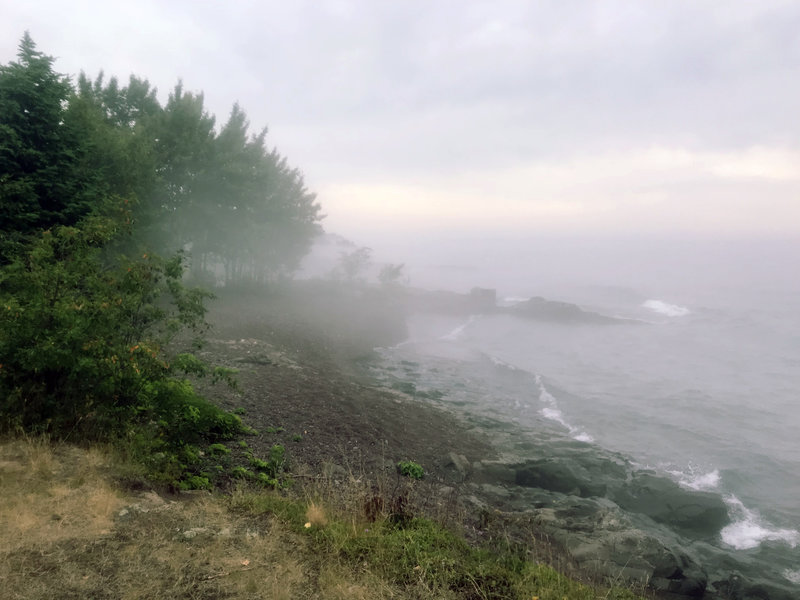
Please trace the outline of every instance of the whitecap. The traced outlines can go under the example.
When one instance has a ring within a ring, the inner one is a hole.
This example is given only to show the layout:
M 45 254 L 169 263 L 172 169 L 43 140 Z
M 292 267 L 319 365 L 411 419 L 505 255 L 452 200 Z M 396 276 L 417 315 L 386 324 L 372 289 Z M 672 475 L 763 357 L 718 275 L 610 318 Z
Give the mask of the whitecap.
M 745 507 L 739 499 L 732 495 L 723 497 L 729 509 L 733 523 L 722 529 L 721 534 L 722 542 L 738 550 L 743 550 L 755 548 L 765 541 L 771 541 L 784 542 L 794 549 L 800 541 L 800 533 L 796 530 L 771 527 L 768 523 L 765 523 L 758 513 Z
M 796 584 L 800 584 L 800 570 L 793 571 L 787 568 L 783 573 L 784 577 L 791 582 Z
M 500 359 L 492 355 L 486 355 L 490 361 L 496 366 L 512 371 L 518 371 L 519 369 L 515 366 Z
M 696 491 L 709 491 L 718 488 L 721 478 L 719 471 L 715 469 L 708 472 L 698 472 L 691 464 L 686 471 L 672 470 L 666 472 L 673 476 L 679 485 L 684 488 Z
M 691 311 L 687 308 L 676 304 L 670 304 L 660 300 L 654 299 L 646 300 L 642 305 L 642 307 L 646 308 L 656 313 L 671 317 L 679 317 L 688 315 Z
M 468 320 L 457 327 L 450 332 L 438 338 L 443 341 L 455 341 L 459 340 L 462 336 L 466 328 L 473 323 L 476 319 L 478 315 L 471 315 Z
M 541 415 L 547 419 L 558 423 L 568 430 L 570 434 L 575 440 L 589 443 L 594 442 L 594 438 L 580 428 L 572 425 L 566 421 L 562 413 L 558 408 L 555 397 L 547 390 L 541 380 L 540 376 L 536 375 L 535 379 L 539 389 L 539 398 L 542 403 L 546 405 L 539 411 Z

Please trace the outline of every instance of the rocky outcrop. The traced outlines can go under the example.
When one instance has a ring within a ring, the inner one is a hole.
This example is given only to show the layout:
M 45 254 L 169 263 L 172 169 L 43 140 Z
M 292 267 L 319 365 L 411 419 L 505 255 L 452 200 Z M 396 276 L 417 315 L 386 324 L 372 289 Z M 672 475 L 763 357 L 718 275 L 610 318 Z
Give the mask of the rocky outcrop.
M 587 311 L 574 304 L 557 301 L 553 301 L 540 297 L 534 297 L 528 300 L 503 309 L 502 312 L 521 317 L 567 323 L 611 324 L 624 322 L 624 320 L 605 316 L 595 312 Z
M 726 506 L 719 495 L 710 493 L 685 490 L 672 481 L 649 473 L 636 473 L 628 484 L 613 491 L 611 497 L 620 507 L 628 511 L 645 515 L 657 522 L 673 527 L 690 538 L 709 538 L 717 535 L 730 521 Z
M 569 558 L 583 571 L 610 581 L 622 579 L 641 583 L 677 598 L 703 598 L 709 583 L 709 577 L 697 555 L 690 550 L 694 543 L 713 539 L 729 521 L 725 505 L 718 495 L 683 489 L 672 481 L 648 471 L 638 471 L 619 457 L 575 445 L 556 448 L 551 455 L 511 464 L 498 461 L 486 461 L 473 464 L 469 480 L 475 496 L 512 514 L 525 514 L 533 517 L 538 528 L 566 552 Z

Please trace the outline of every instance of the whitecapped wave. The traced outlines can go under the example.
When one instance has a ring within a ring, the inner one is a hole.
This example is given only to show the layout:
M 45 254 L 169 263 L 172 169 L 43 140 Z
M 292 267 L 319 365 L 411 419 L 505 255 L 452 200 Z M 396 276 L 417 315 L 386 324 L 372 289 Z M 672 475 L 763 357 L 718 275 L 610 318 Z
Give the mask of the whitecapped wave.
M 539 411 L 541 415 L 547 419 L 558 423 L 568 430 L 574 440 L 590 443 L 595 440 L 586 431 L 567 422 L 558 406 L 556 399 L 546 388 L 541 380 L 540 376 L 536 375 L 535 380 L 539 390 L 539 401 L 546 406 Z
M 794 549 L 800 542 L 800 532 L 792 529 L 777 528 L 765 522 L 757 512 L 749 509 L 736 497 L 731 494 L 723 498 L 728 507 L 731 518 L 733 522 L 721 531 L 722 542 L 738 550 L 743 550 L 755 548 L 767 541 L 783 542 Z
M 458 341 L 462 337 L 465 330 L 470 325 L 477 319 L 478 315 L 471 315 L 466 321 L 454 329 L 450 332 L 438 338 L 443 341 Z
M 658 314 L 670 317 L 680 317 L 688 315 L 691 311 L 687 308 L 679 305 L 669 303 L 656 299 L 649 299 L 642 304 L 642 307 L 646 308 Z
M 719 471 L 716 469 L 704 472 L 698 470 L 691 465 L 685 471 L 675 470 L 666 470 L 666 472 L 673 476 L 678 484 L 683 488 L 695 491 L 709 491 L 717 489 L 719 486 L 721 478 Z

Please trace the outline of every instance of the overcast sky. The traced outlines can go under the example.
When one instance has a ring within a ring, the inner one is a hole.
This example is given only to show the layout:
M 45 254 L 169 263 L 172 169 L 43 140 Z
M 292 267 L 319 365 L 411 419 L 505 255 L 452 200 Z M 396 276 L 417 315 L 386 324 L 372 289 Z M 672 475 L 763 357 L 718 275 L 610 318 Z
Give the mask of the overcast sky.
M 247 111 L 254 129 L 269 126 L 269 142 L 301 169 L 326 212 L 325 228 L 367 241 L 379 231 L 477 230 L 518 235 L 540 232 L 676 235 L 756 235 L 800 237 L 800 2 L 773 0 L 492 1 L 209 1 L 187 0 L 121 2 L 0 0 L 0 63 L 14 60 L 19 39 L 27 28 L 42 51 L 57 57 L 56 70 L 68 74 L 105 72 L 125 80 L 131 72 L 150 79 L 164 98 L 180 77 L 188 90 L 204 92 L 208 109 L 222 122 L 236 100 Z

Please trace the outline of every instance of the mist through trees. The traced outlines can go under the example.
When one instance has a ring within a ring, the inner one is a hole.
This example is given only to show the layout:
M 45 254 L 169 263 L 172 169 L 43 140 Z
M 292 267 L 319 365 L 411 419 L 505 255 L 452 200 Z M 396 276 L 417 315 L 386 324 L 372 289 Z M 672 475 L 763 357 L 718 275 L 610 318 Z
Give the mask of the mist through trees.
M 132 236 L 124 245 L 128 253 L 144 248 L 166 255 L 182 249 L 189 255 L 193 276 L 213 284 L 247 281 L 265 283 L 292 274 L 307 251 L 314 235 L 319 231 L 320 209 L 313 194 L 306 188 L 302 173 L 275 149 L 267 147 L 267 128 L 252 133 L 245 111 L 236 104 L 222 125 L 204 108 L 203 93 L 187 92 L 179 82 L 162 105 L 149 81 L 132 75 L 126 85 L 101 73 L 93 79 L 82 73 L 75 84 L 53 70 L 53 59 L 38 51 L 27 32 L 20 45 L 19 58 L 0 69 L 0 176 L 2 180 L 0 223 L 4 245 L 57 224 L 74 225 L 87 214 L 115 201 L 126 201 L 132 213 Z

